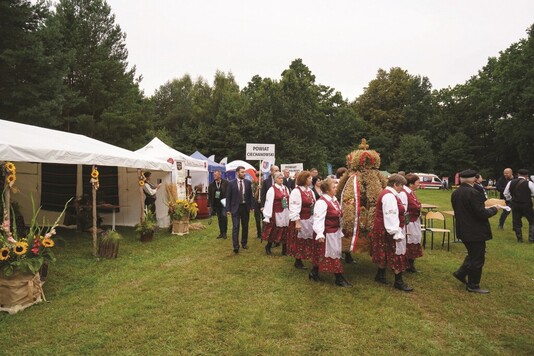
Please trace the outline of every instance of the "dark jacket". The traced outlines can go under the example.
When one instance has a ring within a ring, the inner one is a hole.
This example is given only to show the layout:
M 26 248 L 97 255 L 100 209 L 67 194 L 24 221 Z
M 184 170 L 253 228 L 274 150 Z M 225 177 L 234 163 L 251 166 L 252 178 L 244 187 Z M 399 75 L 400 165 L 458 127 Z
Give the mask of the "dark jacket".
M 228 183 L 226 197 L 226 210 L 233 215 L 237 215 L 239 211 L 239 207 L 241 203 L 240 198 L 240 193 L 239 189 L 238 180 L 234 179 Z M 251 182 L 247 179 L 243 179 L 244 185 L 243 187 L 244 191 L 245 202 L 247 210 L 250 210 L 252 207 L 252 195 Z
M 483 195 L 474 188 L 468 184 L 464 183 L 456 190 L 452 193 L 451 200 L 455 215 L 456 227 L 456 233 L 459 239 L 465 242 L 485 241 L 492 239 L 492 234 L 490 225 L 488 219 L 496 214 L 498 210 L 497 208 L 485 208 Z
M 503 176 L 501 176 L 497 181 L 495 186 L 496 190 L 500 193 L 500 199 L 505 199 L 504 194 L 503 194 L 505 189 L 507 185 L 510 181 Z
M 215 198 L 215 193 L 217 189 L 216 182 L 214 181 L 209 184 L 208 191 L 208 205 L 211 207 L 219 207 L 220 201 L 222 199 L 226 198 L 227 187 L 228 185 L 228 181 L 224 179 L 221 179 L 220 192 L 221 190 L 220 197 L 217 201 Z

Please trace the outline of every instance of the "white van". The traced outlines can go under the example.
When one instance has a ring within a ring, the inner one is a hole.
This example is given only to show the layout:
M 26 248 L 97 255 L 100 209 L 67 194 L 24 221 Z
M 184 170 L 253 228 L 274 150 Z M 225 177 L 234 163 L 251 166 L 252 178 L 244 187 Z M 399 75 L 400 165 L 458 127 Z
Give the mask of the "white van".
M 420 179 L 420 189 L 441 189 L 442 187 L 443 182 L 442 181 L 438 176 L 434 174 L 422 173 L 415 173 Z

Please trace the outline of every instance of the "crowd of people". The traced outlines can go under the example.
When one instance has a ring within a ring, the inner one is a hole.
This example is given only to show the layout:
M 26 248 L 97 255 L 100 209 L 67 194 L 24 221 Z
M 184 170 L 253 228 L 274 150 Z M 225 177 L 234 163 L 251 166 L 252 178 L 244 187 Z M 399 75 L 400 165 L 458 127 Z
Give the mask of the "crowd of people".
M 248 224 L 250 211 L 254 210 L 258 237 L 265 242 L 265 255 L 272 255 L 274 247 L 281 246 L 281 255 L 294 257 L 294 268 L 306 269 L 303 261 L 311 261 L 311 269 L 307 277 L 314 282 L 322 280 L 322 273 L 335 274 L 335 284 L 341 287 L 353 286 L 343 275 L 342 255 L 345 255 L 345 262 L 352 262 L 351 251 L 343 251 L 342 246 L 343 231 L 342 226 L 343 213 L 340 204 L 340 192 L 343 187 L 338 187 L 339 178 L 346 170 L 338 170 L 337 176 L 321 179 L 316 169 L 300 171 L 292 179 L 288 171 L 280 172 L 278 167 L 273 165 L 269 176 L 260 187 L 245 178 L 245 168 L 237 167 L 235 180 L 228 182 L 221 178 L 220 172 L 215 172 L 215 180 L 209 185 L 209 204 L 212 208 L 212 214 L 218 216 L 220 232 L 218 238 L 226 239 L 227 222 L 226 213 L 231 213 L 233 252 L 238 255 L 240 248 L 248 249 Z M 371 240 L 370 253 L 372 262 L 377 265 L 376 282 L 387 285 L 386 272 L 389 268 L 395 276 L 393 287 L 404 292 L 415 290 L 403 280 L 403 272 L 418 273 L 415 260 L 423 256 L 422 246 L 421 203 L 415 194 L 421 183 L 417 174 L 400 172 L 389 177 L 386 186 L 378 196 L 372 229 L 369 235 Z M 460 172 L 460 186 L 452 193 L 451 200 L 456 219 L 456 234 L 466 247 L 467 256 L 453 276 L 464 284 L 469 292 L 485 294 L 490 291 L 479 287 L 485 259 L 486 241 L 492 238 L 489 218 L 497 213 L 501 206 L 485 207 L 487 196 L 479 184 L 482 177 L 472 170 Z M 529 182 L 527 170 L 518 170 L 518 177 L 514 178 L 512 170 L 507 168 L 496 187 L 511 208 L 514 228 L 518 241 L 522 242 L 521 221 L 523 216 L 529 221 L 529 241 L 534 243 L 534 212 L 531 198 L 534 194 L 534 183 Z M 509 212 L 504 208 L 498 226 L 502 228 Z

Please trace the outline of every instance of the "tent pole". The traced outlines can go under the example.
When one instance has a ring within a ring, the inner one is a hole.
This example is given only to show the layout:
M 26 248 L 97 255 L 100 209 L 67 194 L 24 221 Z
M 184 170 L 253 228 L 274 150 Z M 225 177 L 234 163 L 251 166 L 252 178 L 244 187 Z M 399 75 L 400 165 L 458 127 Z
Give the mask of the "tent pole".
M 138 186 L 139 186 L 140 202 L 141 210 L 140 221 L 141 223 L 144 222 L 145 217 L 144 202 L 144 196 L 143 185 L 142 187 L 139 183 Z M 137 169 L 139 182 L 140 181 L 142 180 L 144 181 L 145 180 L 144 175 L 141 169 Z
M 11 188 L 7 180 L 7 174 L 6 176 L 5 182 L 4 203 L 4 221 L 6 221 L 10 222 L 10 209 L 11 211 L 10 196 Z
M 96 258 L 97 254 L 97 217 L 96 198 L 97 194 L 96 193 L 97 189 L 96 184 L 92 184 L 92 214 L 93 226 L 92 230 L 93 246 L 93 254 Z M 94 170 L 95 166 L 93 166 Z

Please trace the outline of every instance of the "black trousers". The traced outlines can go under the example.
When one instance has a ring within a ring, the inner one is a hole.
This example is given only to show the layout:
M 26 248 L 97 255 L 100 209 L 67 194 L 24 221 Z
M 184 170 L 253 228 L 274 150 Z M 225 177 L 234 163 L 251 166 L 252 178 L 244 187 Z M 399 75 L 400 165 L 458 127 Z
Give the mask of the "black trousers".
M 248 227 L 250 212 L 247 208 L 246 204 L 240 204 L 239 209 L 237 214 L 232 214 L 232 233 L 233 249 L 238 250 L 240 245 L 239 242 L 239 227 L 241 223 L 242 236 L 241 239 L 241 246 L 247 246 L 248 238 Z
M 262 215 L 259 204 L 257 201 L 254 201 L 253 204 L 255 221 L 256 225 L 257 233 L 257 237 L 260 238 L 261 238 L 262 234 L 262 219 L 263 221 Z
M 214 205 L 213 210 L 213 215 L 217 215 L 218 219 L 218 223 L 220 232 L 221 235 L 226 236 L 227 232 L 228 224 L 228 220 L 226 212 L 226 209 L 222 206 L 215 207 Z
M 459 273 L 464 276 L 467 275 L 468 277 L 468 285 L 471 287 L 477 287 L 480 283 L 483 268 L 485 261 L 486 241 L 477 241 L 475 242 L 463 242 L 466 248 L 468 253 L 462 265 L 459 270 Z
M 506 220 L 508 216 L 511 212 L 503 209 L 501 215 L 499 219 L 499 226 L 503 227 Z M 507 201 L 506 200 L 506 205 L 508 206 L 511 204 Z
M 534 225 L 534 211 L 532 206 L 525 204 L 526 205 L 514 204 L 512 201 L 511 208 L 512 206 L 512 211 L 513 227 L 514 231 L 521 230 L 522 226 L 522 219 L 524 216 L 527 220 L 531 229 Z

